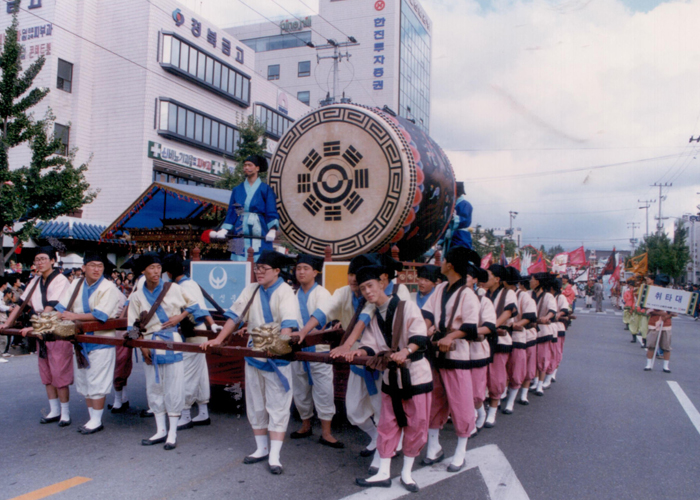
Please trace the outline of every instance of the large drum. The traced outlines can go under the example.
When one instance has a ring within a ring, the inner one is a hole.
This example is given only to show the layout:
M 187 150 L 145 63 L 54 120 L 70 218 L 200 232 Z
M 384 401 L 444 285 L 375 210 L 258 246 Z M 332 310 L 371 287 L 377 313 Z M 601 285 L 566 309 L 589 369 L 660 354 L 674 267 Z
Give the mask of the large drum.
M 323 256 L 326 246 L 330 245 L 334 259 L 347 260 L 362 253 L 387 251 L 393 244 L 397 244 L 401 260 L 418 260 L 441 237 L 453 213 L 455 198 L 455 182 L 453 170 L 445 154 L 434 141 L 411 122 L 378 109 L 351 104 L 338 104 L 320 108 L 296 121 L 280 141 L 271 165 L 269 181 L 276 195 L 281 228 L 288 240 L 302 252 Z

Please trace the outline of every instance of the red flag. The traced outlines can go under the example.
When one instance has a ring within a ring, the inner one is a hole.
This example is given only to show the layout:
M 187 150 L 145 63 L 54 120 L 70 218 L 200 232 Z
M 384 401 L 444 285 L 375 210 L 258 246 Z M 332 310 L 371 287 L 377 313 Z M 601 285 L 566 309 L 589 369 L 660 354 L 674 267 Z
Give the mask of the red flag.
M 609 275 L 614 273 L 616 265 L 616 251 L 614 246 L 612 252 L 606 264 L 601 273 L 601 276 Z
M 520 271 L 521 267 L 521 261 L 519 256 L 514 258 L 513 258 L 509 264 L 508 265 L 509 267 L 513 267 L 519 271 Z
M 546 272 L 548 271 L 546 263 L 543 258 L 542 254 L 540 251 L 537 261 L 532 265 L 528 269 L 528 274 L 533 275 L 531 274 L 542 272 Z
M 578 266 L 582 266 L 586 265 L 586 259 L 584 247 L 583 246 L 569 252 L 569 259 L 568 264 L 575 267 Z
M 481 263 L 481 268 L 486 269 L 493 263 L 493 257 L 491 252 L 482 258 Z

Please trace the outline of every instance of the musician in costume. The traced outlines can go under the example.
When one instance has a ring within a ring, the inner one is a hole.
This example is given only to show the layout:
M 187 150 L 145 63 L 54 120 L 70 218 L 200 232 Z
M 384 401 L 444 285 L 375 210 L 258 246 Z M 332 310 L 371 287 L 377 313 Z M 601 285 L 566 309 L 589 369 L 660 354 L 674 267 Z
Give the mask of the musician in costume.
M 290 417 L 290 410 L 293 397 L 292 386 L 292 368 L 289 361 L 276 359 L 245 357 L 245 390 L 247 416 L 252 427 L 257 447 L 255 452 L 244 459 L 246 465 L 268 460 L 271 474 L 282 474 L 283 468 L 280 459 L 280 453 Z M 228 320 L 217 338 L 203 343 L 202 348 L 220 345 L 234 330 L 239 323 L 247 321 L 248 332 L 267 323 L 275 323 L 281 326 L 281 335 L 289 335 L 298 328 L 299 304 L 293 290 L 280 276 L 281 269 L 294 263 L 289 257 L 275 251 L 264 251 L 259 255 L 254 269 L 257 282 L 246 287 L 226 314 Z M 247 346 L 252 347 L 252 337 Z
M 623 323 L 625 326 L 625 330 L 629 330 L 629 325 L 633 308 L 635 305 L 634 282 L 631 278 L 626 284 L 623 293 L 622 298 L 624 307 L 623 318 Z M 636 335 L 632 334 L 632 338 L 631 343 L 636 343 Z
M 644 371 L 651 371 L 656 348 L 658 341 L 658 346 L 663 352 L 663 373 L 672 373 L 669 366 L 671 351 L 672 329 L 672 318 L 677 315 L 666 311 L 656 310 L 648 310 L 649 318 L 649 328 L 646 341 L 647 345 L 647 359 Z M 670 278 L 664 274 L 659 274 L 654 277 L 653 285 L 659 287 L 667 287 L 670 283 Z
M 439 279 L 441 279 L 441 271 L 439 266 L 431 265 L 426 265 L 417 268 L 417 280 L 418 290 L 415 296 L 415 301 L 419 308 L 422 308 L 433 293 Z
M 537 337 L 538 333 L 537 326 L 537 304 L 534 303 L 530 289 L 530 276 L 523 276 L 521 280 L 518 284 L 519 300 L 522 296 L 522 309 L 519 308 L 519 312 L 521 311 L 527 312 L 531 310 L 529 303 L 531 299 L 535 310 L 535 316 L 534 320 L 530 322 L 525 330 L 526 336 L 526 375 L 521 388 L 518 403 L 522 405 L 529 405 L 528 397 L 528 393 L 533 382 L 536 388 L 537 372 Z
M 67 341 L 39 341 L 38 365 L 41 381 L 45 385 L 50 407 L 49 413 L 40 419 L 40 423 L 45 424 L 55 422 L 61 427 L 68 426 L 71 422 L 69 404 L 69 386 L 73 384 L 73 346 Z M 35 255 L 36 276 L 27 285 L 20 299 L 28 302 L 24 308 L 30 307 L 32 314 L 39 314 L 53 311 L 70 283 L 66 277 L 62 275 L 58 269 L 54 269 L 56 254 L 55 249 L 50 246 L 39 247 Z M 21 306 L 14 309 L 10 314 L 2 328 L 11 328 L 23 308 Z M 21 328 L 21 334 L 24 336 L 33 331 L 32 327 Z
M 82 269 L 84 277 L 74 280 L 63 294 L 55 309 L 61 313 L 60 319 L 72 321 L 96 321 L 103 323 L 118 316 L 124 301 L 123 295 L 113 282 L 104 278 L 105 269 L 112 266 L 104 256 L 89 251 L 84 257 Z M 74 357 L 74 378 L 77 391 L 85 397 L 90 419 L 78 430 L 83 434 L 92 434 L 103 430 L 102 418 L 107 394 L 112 390 L 116 356 L 114 345 L 104 344 L 81 343 Z M 114 329 L 95 332 L 84 332 L 84 334 L 102 337 L 115 337 L 116 331 Z M 87 366 L 82 362 L 87 360 Z
M 198 302 L 176 283 L 164 282 L 162 278 L 162 261 L 156 253 L 148 253 L 139 258 L 145 279 L 145 283 L 129 296 L 128 317 L 129 330 L 137 330 L 142 334 L 144 339 L 165 342 L 182 342 L 182 338 L 178 330 L 178 325 L 189 315 L 200 317 L 202 312 Z M 176 449 L 177 427 L 184 404 L 185 387 L 183 353 L 169 350 L 140 348 L 145 364 L 146 387 L 149 407 L 155 418 L 157 429 L 156 433 L 148 439 L 142 439 L 142 445 L 147 446 L 165 442 L 164 450 Z
M 557 332 L 557 336 L 556 343 L 553 342 L 553 359 L 548 373 L 549 381 L 546 376 L 543 388 L 548 388 L 552 382 L 556 382 L 556 377 L 557 371 L 563 357 L 563 347 L 566 336 L 566 328 L 570 323 L 571 311 L 569 301 L 564 295 L 562 285 L 562 280 L 558 278 L 552 288 L 552 293 L 554 294 L 557 304 L 557 314 L 555 317 L 555 324 Z
M 374 317 L 366 327 L 359 348 L 348 353 L 345 358 L 350 361 L 357 355 L 374 356 L 374 365 L 382 374 L 381 410 L 378 425 L 377 452 L 380 458 L 377 473 L 367 479 L 357 478 L 357 484 L 364 487 L 391 487 L 390 470 L 391 460 L 396 452 L 403 433 L 403 465 L 400 482 L 408 491 L 415 492 L 419 489 L 411 474 L 413 464 L 426 442 L 430 412 L 431 393 L 433 386 L 430 365 L 423 355 L 428 341 L 426 327 L 419 308 L 413 302 L 400 300 L 398 296 L 387 296 L 380 278 L 387 271 L 381 266 L 369 266 L 360 269 L 357 274 L 357 280 L 365 300 L 376 309 Z
M 534 388 L 531 384 L 530 390 L 534 390 L 536 395 L 541 396 L 544 394 L 543 387 L 544 381 L 551 362 L 551 350 L 550 345 L 553 337 L 556 333 L 555 327 L 552 323 L 557 313 L 557 306 L 555 298 L 549 291 L 553 278 L 550 273 L 543 272 L 533 274 L 530 279 L 530 286 L 532 290 L 532 296 L 537 307 L 537 323 L 538 327 L 537 338 L 537 382 Z
M 475 428 L 475 414 L 473 390 L 470 368 L 470 342 L 480 340 L 477 332 L 478 328 L 480 304 L 474 290 L 468 286 L 467 277 L 469 270 L 469 249 L 462 247 L 453 247 L 448 251 L 442 264 L 441 271 L 448 279 L 439 285 L 422 310 L 427 330 L 431 335 L 430 340 L 433 346 L 431 359 L 433 384 L 428 440 L 428 449 L 423 465 L 431 465 L 444 459 L 444 452 L 439 442 L 439 432 L 451 417 L 458 440 L 453 459 L 447 470 L 452 473 L 461 470 L 464 465 L 468 437 Z
M 471 232 L 467 229 L 471 226 L 472 220 L 473 207 L 466 196 L 463 182 L 456 182 L 456 195 L 457 199 L 455 205 L 454 213 L 445 239 L 446 241 L 444 246 L 446 251 L 450 248 L 460 246 L 472 249 L 472 237 Z
M 184 405 L 178 423 L 178 430 L 190 429 L 195 426 L 210 425 L 211 421 L 208 411 L 208 405 L 210 397 L 210 388 L 208 368 L 205 353 L 199 353 L 183 352 L 184 388 Z M 165 257 L 162 266 L 172 282 L 176 283 L 198 304 L 199 308 L 192 316 L 185 319 L 180 325 L 186 343 L 200 344 L 209 339 L 205 336 L 198 336 L 196 331 L 206 331 L 207 326 L 216 334 L 223 328 L 216 324 L 210 314 L 201 289 L 198 284 L 185 275 L 184 261 L 178 254 L 172 254 Z M 195 402 L 199 411 L 196 417 L 191 418 L 191 409 Z
M 223 238 L 232 233 L 234 237 L 243 237 L 242 253 L 235 253 L 231 254 L 231 260 L 243 261 L 247 260 L 247 251 L 251 246 L 254 250 L 256 261 L 262 251 L 273 249 L 272 244 L 276 236 L 276 229 L 279 225 L 275 194 L 268 184 L 262 182 L 258 174 L 268 172 L 268 163 L 264 156 L 258 155 L 251 155 L 245 159 L 243 166 L 245 181 L 234 188 L 232 192 L 227 215 L 220 231 L 214 234 L 219 238 Z
M 296 361 L 291 364 L 294 378 L 293 389 L 293 400 L 302 420 L 302 427 L 289 435 L 293 440 L 311 436 L 312 432 L 311 421 L 315 407 L 323 432 L 318 443 L 333 448 L 344 448 L 344 444 L 333 437 L 331 431 L 332 419 L 336 411 L 334 401 L 333 364 Z M 295 273 L 299 288 L 296 293 L 300 312 L 300 324 L 306 325 L 310 319 L 310 314 L 314 313 L 321 304 L 329 302 L 332 298 L 330 292 L 317 283 L 317 279 L 323 268 L 323 259 L 309 255 L 300 254 L 296 262 Z M 307 352 L 330 352 L 330 345 L 325 343 L 301 349 Z M 318 329 L 323 329 L 326 324 L 320 324 Z

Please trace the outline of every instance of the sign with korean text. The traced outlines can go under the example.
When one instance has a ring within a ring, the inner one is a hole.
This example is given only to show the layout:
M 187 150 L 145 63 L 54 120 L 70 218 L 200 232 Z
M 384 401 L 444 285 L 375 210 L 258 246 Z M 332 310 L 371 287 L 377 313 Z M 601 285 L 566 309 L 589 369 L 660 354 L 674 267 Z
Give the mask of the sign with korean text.
M 228 310 L 239 296 L 243 290 L 251 281 L 251 263 L 247 262 L 212 261 L 192 261 L 190 268 L 191 279 L 201 286 L 223 309 Z M 216 309 L 207 301 L 208 310 Z
M 650 309 L 692 315 L 698 300 L 698 293 L 655 286 L 644 285 L 639 291 L 638 302 L 639 306 L 646 309 Z
M 188 24 L 186 18 L 182 11 L 178 8 L 172 12 L 172 18 L 176 27 L 182 27 L 189 28 L 193 37 L 196 38 L 204 37 L 209 45 L 214 49 L 219 49 L 223 55 L 233 59 L 240 64 L 244 64 L 244 53 L 243 48 L 239 46 L 235 46 L 235 51 L 232 51 L 232 45 L 231 40 L 223 36 L 219 37 L 217 32 L 211 30 L 208 26 L 204 32 L 202 22 L 192 16 Z
M 217 175 L 221 175 L 224 168 L 222 162 L 210 159 L 206 159 L 190 154 L 182 152 L 153 141 L 149 141 L 148 146 L 148 157 L 176 165 L 191 168 L 200 171 Z

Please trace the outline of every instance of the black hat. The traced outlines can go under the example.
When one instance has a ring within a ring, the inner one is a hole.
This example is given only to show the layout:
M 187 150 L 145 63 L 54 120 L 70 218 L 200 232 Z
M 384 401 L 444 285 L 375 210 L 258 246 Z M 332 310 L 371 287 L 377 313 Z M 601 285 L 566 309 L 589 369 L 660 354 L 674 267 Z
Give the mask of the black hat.
M 471 260 L 474 257 L 470 255 L 471 250 L 461 246 L 456 246 L 449 249 L 445 257 L 445 261 L 453 266 L 456 273 L 463 277 L 467 275 Z M 478 267 L 478 263 L 477 265 L 474 267 Z
M 378 254 L 363 254 L 355 257 L 351 260 L 349 266 L 348 270 L 348 274 L 352 274 L 356 275 L 360 268 L 367 266 L 373 266 L 381 265 L 381 261 Z
M 160 255 L 155 252 L 150 252 L 142 255 L 137 261 L 137 265 L 141 274 L 148 267 L 153 264 L 158 264 L 162 265 L 162 261 Z
M 265 250 L 261 253 L 256 262 L 256 264 L 263 264 L 270 265 L 274 269 L 281 269 L 285 266 L 293 265 L 294 263 L 293 259 L 284 254 L 274 251 Z
M 47 246 L 42 246 L 36 249 L 35 256 L 37 256 L 41 254 L 45 254 L 46 255 L 52 260 L 56 260 L 56 251 L 54 247 L 49 245 L 45 245 Z
M 508 272 L 505 266 L 498 264 L 492 264 L 488 269 L 494 276 L 498 278 L 502 281 L 507 281 Z
M 670 277 L 666 274 L 657 274 L 654 278 L 654 285 L 657 286 L 665 287 L 669 285 L 671 280 L 670 281 Z
M 102 255 L 98 253 L 90 251 L 88 251 L 83 258 L 83 263 L 84 265 L 89 263 L 90 262 L 100 262 L 104 264 L 106 264 L 107 259 Z
M 530 290 L 530 276 L 528 275 L 524 275 L 526 276 L 521 276 L 521 280 L 519 283 L 523 285 L 527 290 Z
M 441 278 L 441 271 L 439 266 L 433 265 L 426 265 L 417 268 L 417 277 L 420 278 L 426 279 L 434 283 Z
M 263 173 L 268 171 L 268 163 L 265 157 L 260 155 L 249 155 L 244 162 L 250 162 L 259 167 L 259 173 Z
M 523 279 L 519 271 L 515 267 L 509 266 L 506 269 L 506 276 L 504 280 L 511 285 L 515 285 L 523 280 Z
M 385 273 L 385 270 L 383 266 L 376 266 L 373 265 L 360 268 L 356 274 L 357 280 L 358 285 L 370 280 L 374 279 L 379 280 L 381 275 Z
M 396 272 L 403 270 L 403 264 L 400 262 L 394 259 L 387 253 L 382 253 L 384 254 L 380 254 L 380 258 L 381 264 L 384 268 L 389 280 L 393 280 L 396 276 Z
M 304 254 L 300 254 L 297 258 L 296 265 L 305 264 L 309 265 L 313 269 L 319 272 L 322 272 L 324 260 L 322 258 L 310 255 Z
M 467 275 L 471 276 L 479 282 L 482 283 L 486 283 L 488 280 L 488 274 L 486 270 L 480 267 L 472 265 L 473 264 L 468 264 L 465 276 Z
M 164 258 L 162 263 L 163 271 L 171 274 L 174 279 L 184 274 L 184 262 L 179 254 L 170 254 Z
M 62 274 L 67 278 L 68 277 L 73 273 L 73 270 L 71 269 L 65 269 Z
M 456 187 L 456 196 L 459 197 L 465 194 L 465 190 L 464 183 L 465 182 L 459 181 L 456 183 L 455 189 Z

